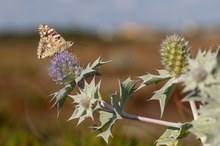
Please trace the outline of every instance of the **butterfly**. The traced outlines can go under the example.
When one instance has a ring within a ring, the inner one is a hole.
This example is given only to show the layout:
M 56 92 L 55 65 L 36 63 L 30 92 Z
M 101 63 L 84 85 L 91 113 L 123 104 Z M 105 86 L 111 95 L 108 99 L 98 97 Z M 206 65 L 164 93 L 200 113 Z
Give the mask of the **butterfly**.
M 51 27 L 45 24 L 40 24 L 38 28 L 38 30 L 40 35 L 40 39 L 37 50 L 37 55 L 38 59 L 42 59 L 48 57 L 52 57 L 54 54 L 62 52 L 67 49 L 73 45 L 73 42 L 69 41 L 65 41 L 65 39 Z

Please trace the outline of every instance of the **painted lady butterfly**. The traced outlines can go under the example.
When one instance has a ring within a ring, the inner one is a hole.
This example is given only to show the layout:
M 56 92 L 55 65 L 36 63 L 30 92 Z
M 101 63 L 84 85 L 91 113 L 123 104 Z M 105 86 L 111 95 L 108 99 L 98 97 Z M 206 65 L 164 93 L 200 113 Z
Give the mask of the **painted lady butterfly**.
M 51 27 L 45 24 L 40 24 L 38 28 L 39 33 L 40 35 L 40 39 L 39 44 L 37 50 L 37 55 L 38 59 L 42 59 L 48 57 L 50 57 L 57 53 L 59 53 L 67 49 L 73 45 L 73 42 L 69 41 L 65 41 L 63 37 L 59 34 Z

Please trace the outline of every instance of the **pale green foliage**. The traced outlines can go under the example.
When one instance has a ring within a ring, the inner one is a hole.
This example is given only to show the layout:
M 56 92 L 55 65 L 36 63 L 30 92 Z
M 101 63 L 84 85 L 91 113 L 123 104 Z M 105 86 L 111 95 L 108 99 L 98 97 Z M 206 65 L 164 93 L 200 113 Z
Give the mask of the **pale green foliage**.
M 212 83 L 218 82 L 215 78 L 212 73 L 216 66 L 217 61 L 215 56 L 217 55 L 211 52 L 212 51 L 204 52 L 199 51 L 195 59 L 189 59 L 189 70 L 190 70 L 187 74 L 187 75 L 184 79 L 185 88 L 184 89 L 185 93 L 187 91 L 191 91 L 197 89 L 201 90 L 201 91 L 205 89 L 207 85 L 214 84 Z
M 156 146 L 164 145 L 171 146 L 177 146 L 178 142 L 178 136 L 180 132 L 180 130 L 176 128 L 170 128 L 170 129 L 168 128 L 164 133 L 156 142 Z
M 129 78 L 127 79 L 123 82 L 121 83 L 119 82 L 120 91 L 120 95 L 119 102 L 117 102 L 116 97 L 117 95 L 114 93 L 110 95 L 111 99 L 111 103 L 112 105 L 115 109 L 118 114 L 121 114 L 123 111 L 124 106 L 127 101 L 132 98 L 132 94 L 136 91 L 135 84 L 136 86 L 136 81 L 134 80 L 132 80 Z
M 210 145 L 213 146 L 219 146 L 220 142 L 219 136 L 220 126 L 219 124 L 220 120 L 220 82 L 218 74 L 218 60 L 220 59 L 215 56 L 220 57 L 215 53 L 210 52 L 212 51 L 204 52 L 199 51 L 195 59 L 191 59 L 189 62 L 189 68 L 190 68 L 189 72 L 186 76 L 184 82 L 185 86 L 184 91 L 187 92 L 185 91 L 192 92 L 184 99 L 187 100 L 196 101 L 200 101 L 201 103 L 199 111 L 199 117 L 192 122 L 193 127 L 189 130 L 200 138 L 206 139 L 205 143 Z M 199 79 L 195 79 L 195 71 L 197 75 Z M 201 68 L 203 68 L 198 70 L 195 69 Z M 205 71 L 205 76 L 204 74 Z
M 102 132 L 97 136 L 101 136 L 108 144 L 108 140 L 111 135 L 112 137 L 112 128 L 114 124 L 117 120 L 121 119 L 121 115 L 124 111 L 123 110 L 125 103 L 132 97 L 132 93 L 136 90 L 135 85 L 136 85 L 136 81 L 129 78 L 122 82 L 121 84 L 119 81 L 120 93 L 120 98 L 118 103 L 116 97 L 118 96 L 114 93 L 110 95 L 111 100 L 111 104 L 114 109 L 111 113 L 100 111 L 100 114 L 99 119 L 101 123 L 101 125 L 96 127 L 92 127 L 95 129 L 93 130 L 98 130 Z
M 212 118 L 208 117 L 210 116 L 204 117 L 205 116 L 201 116 L 196 120 L 195 120 L 192 122 L 193 126 L 193 127 L 190 131 L 194 133 L 199 137 L 203 137 L 206 136 L 206 133 L 211 130 L 212 131 L 214 131 L 213 127 L 214 128 L 215 128 L 214 125 L 216 122 L 216 120 Z
M 53 95 L 53 99 L 52 97 L 51 101 L 55 99 L 55 102 L 53 106 L 52 107 L 56 105 L 57 105 L 58 116 L 60 111 L 61 111 L 62 107 L 63 106 L 65 101 L 67 97 L 72 91 L 75 86 L 75 85 L 76 84 L 72 83 L 65 86 L 65 87 L 59 90 L 59 91 L 52 94 Z
M 164 70 L 158 70 L 159 74 L 160 75 L 156 75 L 148 74 L 140 77 L 143 81 L 141 87 L 143 87 L 150 84 L 155 83 L 161 82 L 162 81 L 167 80 L 167 81 L 162 88 L 154 92 L 154 94 L 152 98 L 151 96 L 151 100 L 158 100 L 160 105 L 161 112 L 161 116 L 163 115 L 164 109 L 166 104 L 170 98 L 174 91 L 176 86 L 176 84 L 180 82 L 182 78 L 182 76 L 175 78 L 170 75 L 168 71 Z
M 91 64 L 89 63 L 85 69 L 83 69 L 79 77 L 78 76 L 75 80 L 77 83 L 86 78 L 91 77 L 95 75 L 99 75 L 101 74 L 97 71 L 100 69 L 101 65 L 103 65 L 111 61 L 102 61 L 100 57 L 98 59 L 94 61 L 95 62 Z
M 93 128 L 92 126 L 93 130 L 101 132 L 96 136 L 101 137 L 106 141 L 104 142 L 108 143 L 108 140 L 111 135 L 112 137 L 112 130 L 113 126 L 118 119 L 122 119 L 121 118 L 117 112 L 117 110 L 114 110 L 114 112 L 111 112 L 99 111 L 99 120 L 101 123 L 101 125 L 99 126 L 95 126 Z M 113 104 L 115 103 L 115 98 L 111 98 L 112 105 Z M 117 108 L 114 108 L 119 110 L 118 106 Z
M 96 86 L 95 82 L 95 78 L 92 80 L 89 85 L 86 81 L 85 84 L 84 89 L 80 90 L 80 93 L 76 95 L 68 95 L 73 98 L 74 102 L 74 103 L 78 104 L 75 107 L 75 109 L 72 115 L 69 119 L 70 120 L 74 119 L 79 118 L 78 124 L 80 124 L 85 118 L 90 117 L 93 119 L 93 114 L 96 110 L 100 108 L 99 102 L 100 104 L 101 100 L 101 96 L 99 92 L 100 85 L 100 81 Z
M 191 129 L 191 124 L 187 123 L 184 124 L 180 127 L 182 128 L 168 128 L 164 133 L 156 142 L 156 146 L 166 145 L 167 146 L 177 146 L 178 142 L 179 139 L 184 137 L 189 133 L 187 132 L 190 127 Z
M 139 79 L 140 77 L 143 81 L 141 87 L 146 86 L 144 85 L 148 85 L 154 83 L 155 83 L 155 84 L 161 81 L 166 80 L 170 78 L 171 78 L 171 77 L 168 71 L 164 70 L 158 70 L 159 75 L 154 75 L 149 73 L 146 75 L 140 76 Z
M 108 143 L 108 140 L 111 135 L 112 137 L 112 128 L 115 123 L 117 119 L 120 119 L 120 116 L 116 115 L 118 114 L 112 113 L 107 112 L 103 111 L 98 112 L 100 113 L 99 119 L 101 123 L 101 125 L 96 127 L 93 127 L 95 131 L 96 130 L 101 131 L 100 134 L 97 135 L 97 137 L 101 137 L 106 141 L 104 142 Z
M 164 86 L 160 89 L 154 92 L 154 94 L 152 98 L 151 96 L 151 100 L 158 100 L 160 104 L 161 113 L 161 117 L 162 117 L 166 103 L 167 103 L 174 91 L 176 87 L 176 79 L 174 78 L 172 78 L 168 80 Z
M 120 105 L 121 109 L 123 108 L 125 103 L 130 99 L 132 98 L 132 93 L 136 90 L 135 85 L 136 85 L 136 81 L 134 80 L 132 80 L 130 78 L 126 79 L 123 83 L 120 83 Z

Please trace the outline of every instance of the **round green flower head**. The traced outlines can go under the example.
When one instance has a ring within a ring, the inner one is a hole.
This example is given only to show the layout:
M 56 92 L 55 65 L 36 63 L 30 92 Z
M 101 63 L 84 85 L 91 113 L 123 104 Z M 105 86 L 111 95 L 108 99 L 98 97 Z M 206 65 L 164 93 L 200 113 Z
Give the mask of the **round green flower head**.
M 190 55 L 190 47 L 188 46 L 188 42 L 183 38 L 176 35 L 171 35 L 173 36 L 169 36 L 162 42 L 161 46 L 161 50 L 162 62 L 165 67 L 165 68 L 173 77 L 177 77 L 185 73 L 188 69 L 188 59 Z

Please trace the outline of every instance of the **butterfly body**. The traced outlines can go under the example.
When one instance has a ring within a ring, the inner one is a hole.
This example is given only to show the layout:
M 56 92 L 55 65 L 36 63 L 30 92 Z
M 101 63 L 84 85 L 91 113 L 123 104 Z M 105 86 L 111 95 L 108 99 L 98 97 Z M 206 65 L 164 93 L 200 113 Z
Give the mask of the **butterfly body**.
M 73 45 L 73 42 L 69 41 L 64 41 L 66 40 L 51 27 L 45 24 L 40 24 L 38 28 L 39 33 L 40 35 L 40 39 L 39 44 L 37 50 L 37 55 L 38 59 L 42 59 L 48 57 L 52 57 L 54 54 L 62 52 L 67 49 Z

